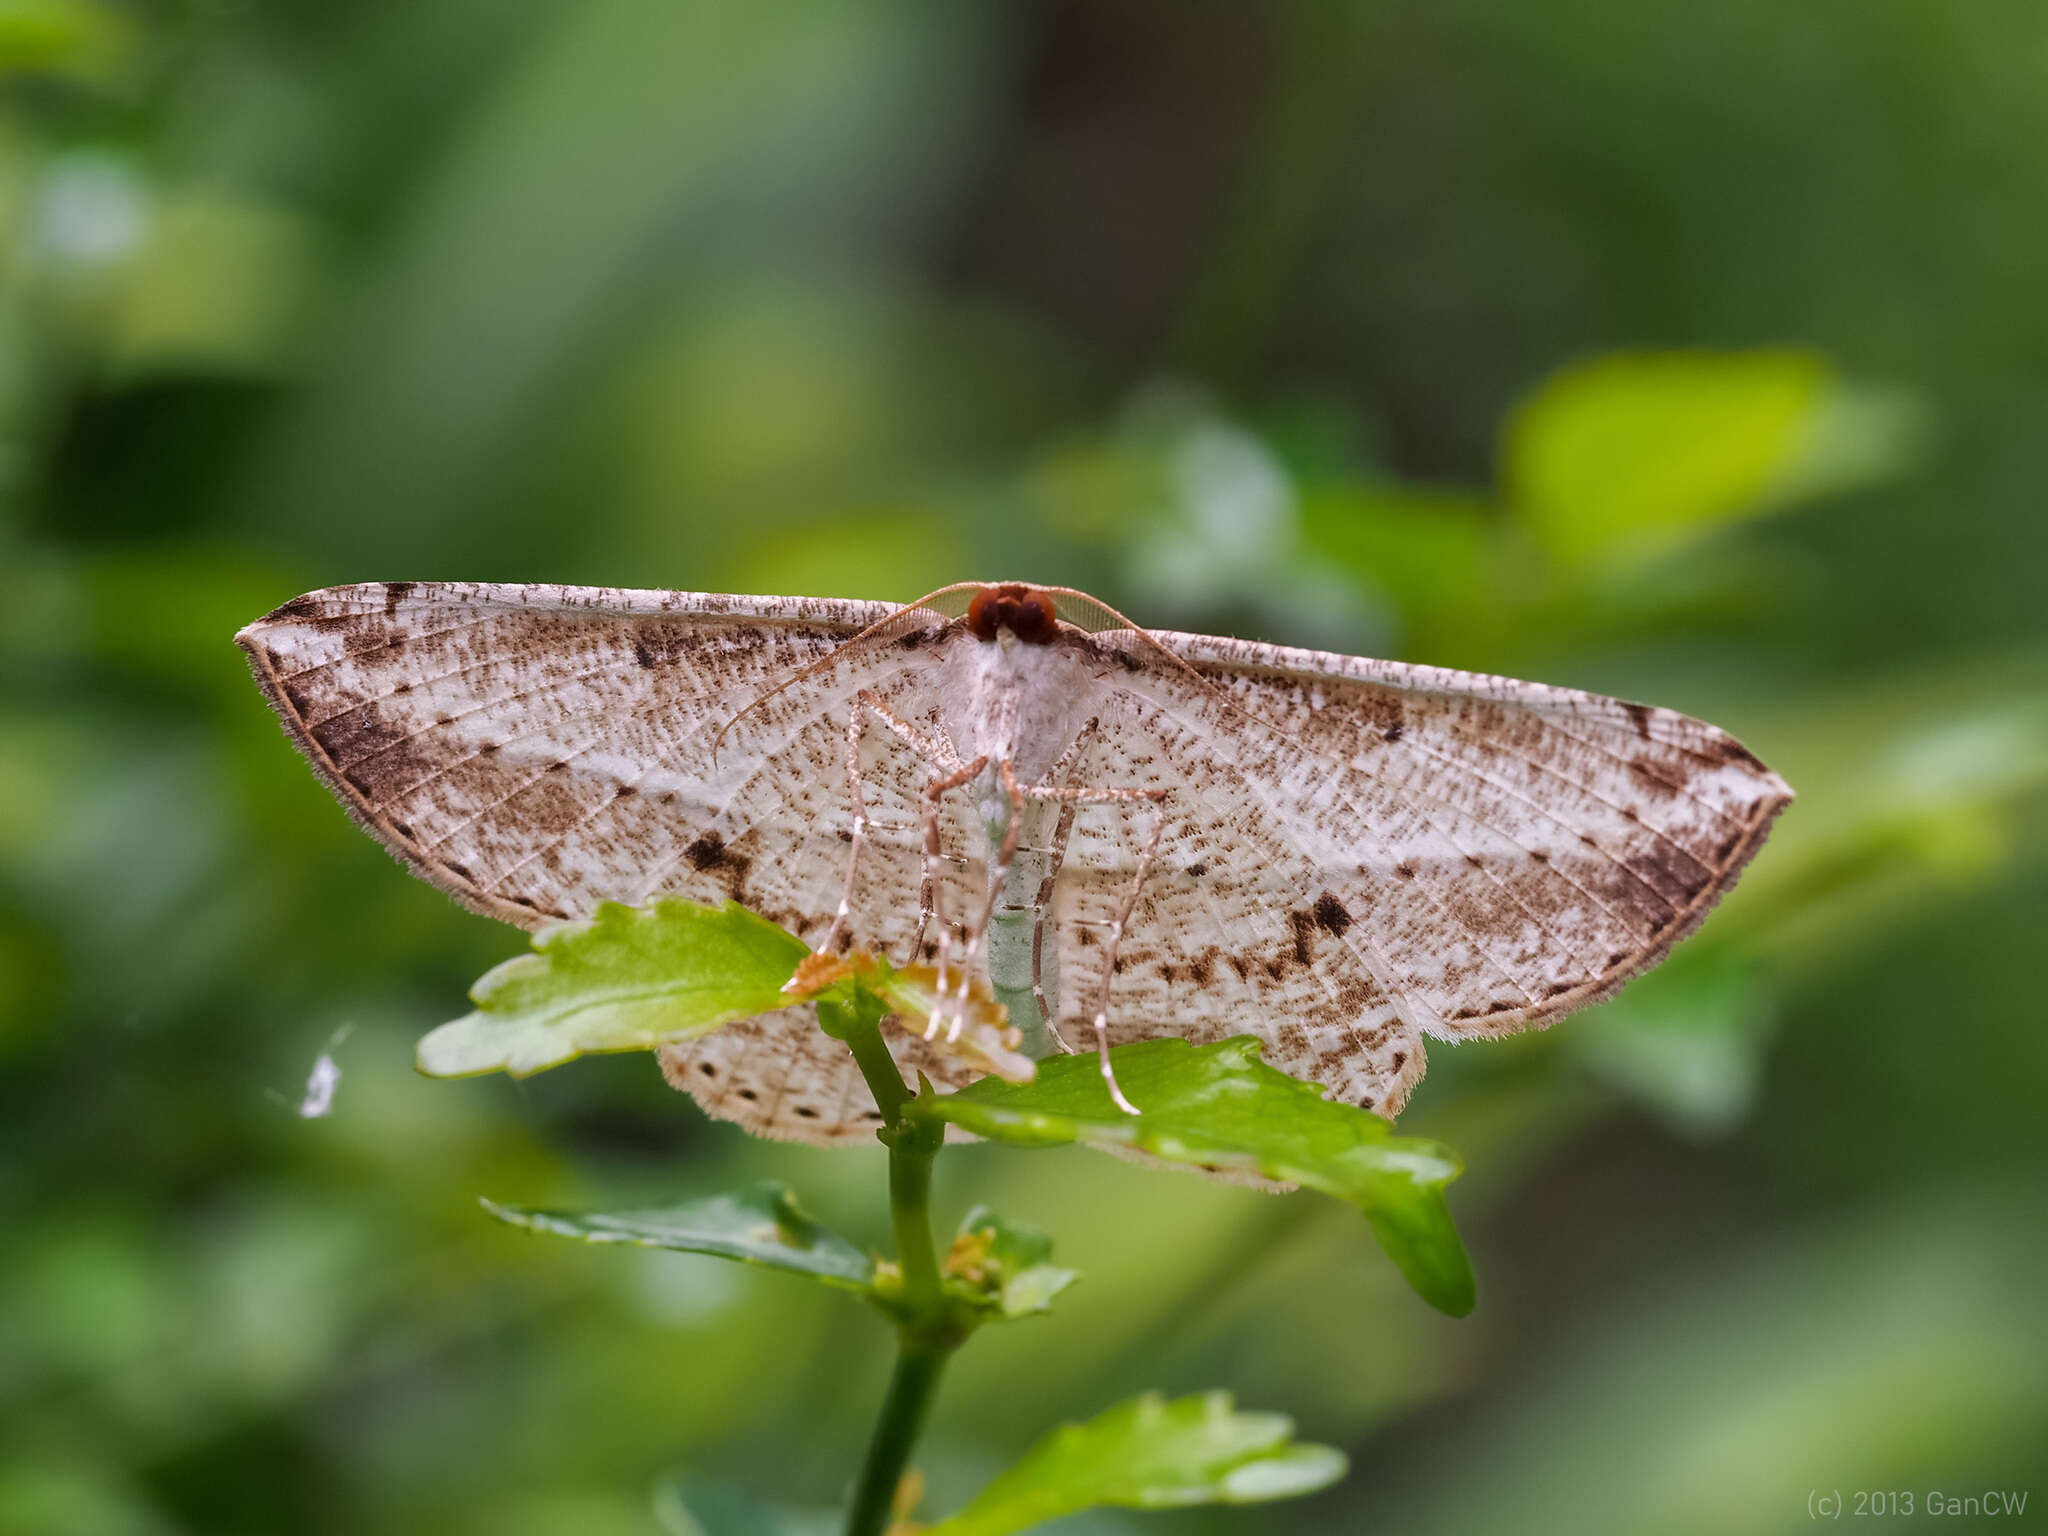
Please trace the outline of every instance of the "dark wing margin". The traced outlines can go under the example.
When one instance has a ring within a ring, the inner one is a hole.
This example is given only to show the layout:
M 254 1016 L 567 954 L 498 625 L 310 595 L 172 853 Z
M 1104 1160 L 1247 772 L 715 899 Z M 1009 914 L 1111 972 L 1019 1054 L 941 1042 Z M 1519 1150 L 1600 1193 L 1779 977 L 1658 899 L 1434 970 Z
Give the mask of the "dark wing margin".
M 531 889 L 494 889 L 482 857 L 438 834 L 445 823 L 487 846 L 493 808 L 512 805 L 572 832 L 597 813 L 571 804 L 571 789 L 554 780 L 499 774 L 519 787 L 499 801 L 483 767 L 510 759 L 518 746 L 535 762 L 546 742 L 526 742 L 518 729 L 522 714 L 589 736 L 583 751 L 601 748 L 608 725 L 633 733 L 626 746 L 646 752 L 671 742 L 664 707 L 707 709 L 706 694 L 689 686 L 694 656 L 717 654 L 723 691 L 771 685 L 794 666 L 809 664 L 895 609 L 885 603 L 564 586 L 395 582 L 342 586 L 304 594 L 244 628 L 235 638 L 295 747 L 354 819 L 410 869 L 473 911 L 526 928 L 587 913 L 590 899 L 550 900 L 545 879 L 527 881 Z M 589 787 L 614 777 L 580 763 L 571 780 Z M 684 859 L 685 876 L 702 863 Z
M 1167 632 L 1153 637 L 1200 676 L 1131 672 L 1121 683 L 1245 742 L 1246 765 L 1313 782 L 1317 773 L 1333 776 L 1325 805 L 1340 808 L 1303 833 L 1311 862 L 1395 961 L 1394 987 L 1424 1001 L 1423 1028 L 1442 1039 L 1497 1035 L 1549 1024 L 1614 992 L 1695 930 L 1736 881 L 1793 795 L 1789 786 L 1725 731 L 1679 713 L 1574 690 L 1498 677 Z M 1378 846 L 1333 847 L 1348 818 L 1383 839 Z M 1428 951 L 1470 941 L 1456 964 Z

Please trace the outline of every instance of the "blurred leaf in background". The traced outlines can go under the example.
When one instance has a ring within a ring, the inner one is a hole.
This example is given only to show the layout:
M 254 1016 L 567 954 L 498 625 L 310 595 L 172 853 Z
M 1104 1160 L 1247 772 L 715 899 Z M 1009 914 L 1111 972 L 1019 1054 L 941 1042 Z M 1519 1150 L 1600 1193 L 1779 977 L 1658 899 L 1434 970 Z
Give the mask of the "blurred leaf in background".
M 1798 1529 L 1807 1487 L 2041 1480 L 2048 1411 L 2027 1234 L 2046 1229 L 2048 1048 L 2033 960 L 2047 887 L 2048 633 L 2042 610 L 2048 115 L 2037 0 L 1808 6 L 1303 0 L 1260 8 L 1169 4 L 666 6 L 643 0 L 200 7 L 41 0 L 0 7 L 0 1292 L 0 1526 L 42 1532 L 646 1532 L 652 1484 L 677 1466 L 820 1508 L 840 1498 L 882 1383 L 883 1331 L 847 1327 L 844 1298 L 690 1255 L 531 1241 L 473 1204 L 634 1210 L 778 1179 L 857 1248 L 881 1244 L 880 1152 L 806 1153 L 705 1123 L 641 1055 L 593 1058 L 523 1083 L 418 1079 L 410 1049 L 518 939 L 403 876 L 335 808 L 270 723 L 228 637 L 294 592 L 360 578 L 543 580 L 904 598 L 968 575 L 1067 582 L 1149 622 L 1506 672 L 1666 703 L 1729 726 L 1801 792 L 1742 886 L 1665 971 L 1552 1033 L 1438 1054 L 1400 1132 L 1457 1145 L 1470 1167 L 1451 1202 L 1488 1284 L 1472 1318 L 1439 1319 L 1359 1244 L 1355 1211 L 1154 1175 L 1083 1151 L 951 1151 L 938 1196 L 1046 1227 L 1088 1282 L 1060 1299 L 1058 1370 L 1029 1322 L 963 1354 L 923 1458 L 932 1510 L 959 1509 L 1051 1425 L 1158 1386 L 1277 1406 L 1371 1473 L 1295 1506 L 1076 1517 L 1115 1532 L 1170 1518 L 1191 1531 Z M 293 1113 L 307 1070 L 345 1022 L 332 1114 Z
M 1613 355 L 1559 372 L 1515 409 L 1505 435 L 1503 476 L 1520 518 L 1552 557 L 1567 565 L 1600 562 L 1640 565 L 1647 557 L 1687 546 L 1735 519 L 1889 478 L 1917 458 L 1918 422 L 1912 397 L 1845 386 L 1824 358 L 1803 352 L 1759 351 L 1750 353 Z

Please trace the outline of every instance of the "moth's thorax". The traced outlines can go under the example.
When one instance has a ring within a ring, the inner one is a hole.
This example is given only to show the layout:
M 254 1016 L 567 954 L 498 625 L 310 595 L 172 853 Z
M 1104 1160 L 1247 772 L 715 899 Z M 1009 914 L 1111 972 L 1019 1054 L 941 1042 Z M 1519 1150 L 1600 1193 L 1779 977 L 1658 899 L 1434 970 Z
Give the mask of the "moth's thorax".
M 1005 628 L 986 641 L 964 626 L 955 631 L 945 657 L 950 671 L 946 725 L 959 753 L 968 759 L 986 756 L 992 765 L 1008 759 L 1026 784 L 1039 782 L 1081 731 L 1094 705 L 1096 673 L 1101 669 L 1085 647 L 1059 635 L 1048 642 L 1027 643 Z

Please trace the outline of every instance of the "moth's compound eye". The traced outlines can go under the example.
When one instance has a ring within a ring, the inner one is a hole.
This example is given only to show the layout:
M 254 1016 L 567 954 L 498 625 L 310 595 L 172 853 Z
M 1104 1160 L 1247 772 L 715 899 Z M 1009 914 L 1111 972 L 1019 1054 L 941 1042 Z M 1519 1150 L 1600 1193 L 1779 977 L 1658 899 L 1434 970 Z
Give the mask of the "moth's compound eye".
M 1025 593 L 1014 602 L 1009 625 L 1020 641 L 1034 644 L 1045 643 L 1053 637 L 1057 623 L 1053 603 L 1049 594 L 1037 589 L 1027 589 Z
M 1048 642 L 1055 632 L 1057 623 L 1050 595 L 1038 589 L 1019 584 L 1007 584 L 1002 586 L 982 589 L 970 604 L 967 619 L 970 630 L 980 640 L 993 641 L 1001 629 L 1008 629 L 1021 641 L 1034 644 Z
M 983 588 L 973 599 L 966 614 L 969 630 L 980 640 L 993 642 L 1001 622 L 1001 614 L 1008 607 L 999 589 Z

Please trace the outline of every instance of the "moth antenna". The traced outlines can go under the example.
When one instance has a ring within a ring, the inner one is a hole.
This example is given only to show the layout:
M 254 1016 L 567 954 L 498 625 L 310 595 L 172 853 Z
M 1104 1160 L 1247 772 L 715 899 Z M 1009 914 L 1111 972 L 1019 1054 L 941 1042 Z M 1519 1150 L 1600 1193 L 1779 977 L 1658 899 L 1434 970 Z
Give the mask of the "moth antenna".
M 1074 589 L 1059 587 L 1039 588 L 1055 598 L 1055 610 L 1063 620 L 1093 635 L 1116 630 L 1128 631 L 1170 664 L 1207 690 L 1213 688 L 1192 665 L 1159 642 L 1148 630 L 1100 600 Z M 1085 615 L 1098 621 L 1094 623 L 1077 622 L 1075 615 Z M 1110 623 L 1098 622 L 1105 617 Z
M 1252 710 L 1204 677 L 1197 668 L 1159 641 L 1152 632 L 1091 595 L 1067 588 L 1049 587 L 1040 589 L 1056 598 L 1056 609 L 1067 622 L 1075 622 L 1067 614 L 1092 612 L 1091 617 L 1105 617 L 1114 622 L 1092 626 L 1078 623 L 1074 626 L 1096 635 L 1118 629 L 1132 633 L 1140 643 L 1182 673 L 1186 679 L 1228 712 L 1286 734 L 1284 727 Z
M 711 754 L 714 767 L 724 736 L 743 718 L 781 693 L 835 663 L 850 648 L 868 642 L 909 614 L 922 610 L 933 612 L 943 618 L 952 617 L 936 604 L 941 600 L 963 591 L 978 591 L 988 584 L 980 582 L 961 582 L 939 588 L 914 601 L 904 604 L 835 647 L 824 656 L 796 670 L 787 678 L 751 701 L 727 720 L 712 739 Z

